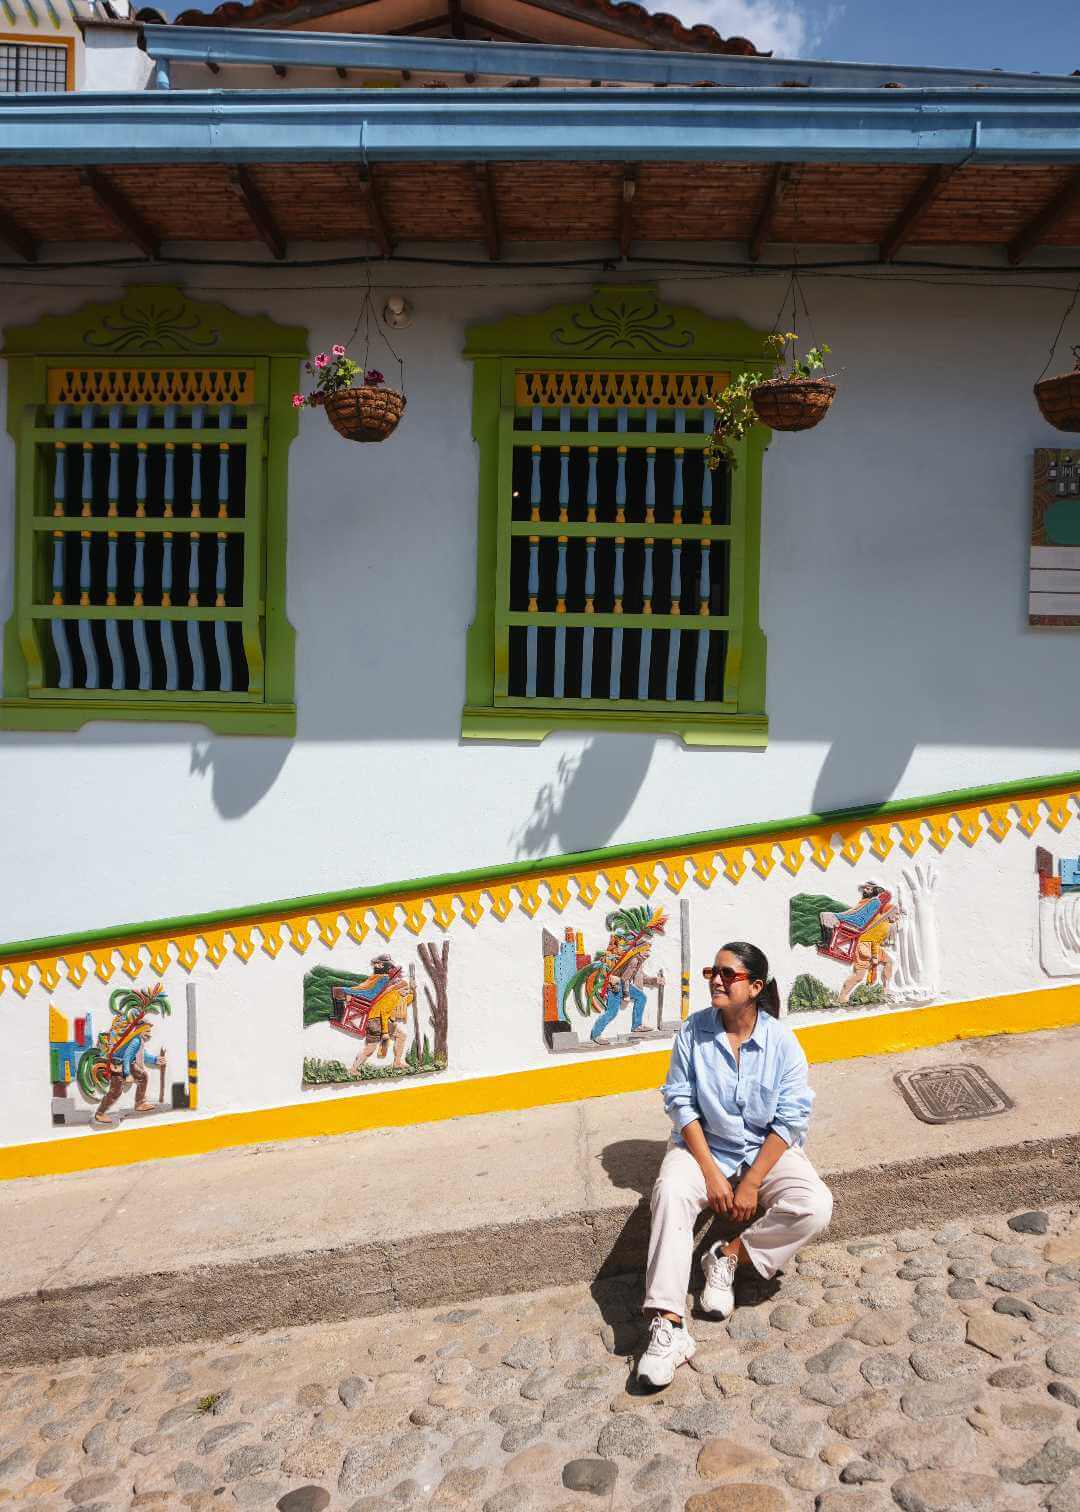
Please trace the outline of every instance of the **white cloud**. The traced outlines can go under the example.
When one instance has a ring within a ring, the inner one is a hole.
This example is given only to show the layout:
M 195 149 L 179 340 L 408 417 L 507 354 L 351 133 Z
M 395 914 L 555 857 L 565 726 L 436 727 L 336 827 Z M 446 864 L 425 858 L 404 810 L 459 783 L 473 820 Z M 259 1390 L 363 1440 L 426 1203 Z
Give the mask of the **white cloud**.
M 712 25 L 724 37 L 739 36 L 748 37 L 760 51 L 771 51 L 778 57 L 798 58 L 808 56 L 820 41 L 822 34 L 842 10 L 841 6 L 830 6 L 823 25 L 813 25 L 804 8 L 793 0 L 671 0 L 670 9 L 686 27 L 701 23 Z M 658 5 L 652 0 L 649 9 L 669 9 L 668 4 Z

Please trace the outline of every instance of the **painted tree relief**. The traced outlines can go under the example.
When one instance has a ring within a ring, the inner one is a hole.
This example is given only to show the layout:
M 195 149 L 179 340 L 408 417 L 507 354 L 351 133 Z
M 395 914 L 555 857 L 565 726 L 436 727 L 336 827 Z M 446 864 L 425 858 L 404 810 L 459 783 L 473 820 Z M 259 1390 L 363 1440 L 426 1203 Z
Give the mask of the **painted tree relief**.
M 606 947 L 591 954 L 585 950 L 583 932 L 567 928 L 562 941 L 546 929 L 542 932 L 543 985 L 542 989 L 543 1031 L 549 1050 L 560 1052 L 623 1047 L 642 1041 L 675 1035 L 681 1024 L 677 1005 L 672 1018 L 665 1018 L 666 979 L 662 969 L 652 973 L 647 969 L 655 938 L 665 932 L 667 919 L 662 909 L 631 907 L 612 911 L 604 920 L 610 936 Z
M 797 894 L 790 900 L 790 946 L 814 949 L 820 959 L 837 963 L 844 971 L 836 986 L 807 971 L 796 977 L 788 999 L 788 1012 L 927 1003 L 940 995 L 940 969 L 934 906 L 938 880 L 936 868 L 929 864 L 906 871 L 896 892 L 873 879 L 859 883 L 855 900 L 840 900 L 824 895 Z
M 92 1012 L 70 1020 L 51 1005 L 49 1012 L 50 1077 L 52 1084 L 52 1122 L 57 1125 L 84 1125 L 103 1132 L 129 1120 L 197 1106 L 196 1012 L 194 989 L 188 993 L 186 1080 L 167 1083 L 170 1066 L 164 1023 L 172 1014 L 172 1005 L 161 984 L 146 988 L 119 988 L 108 999 L 109 1027 L 94 1037 Z
M 319 966 L 304 976 L 304 1042 L 314 1041 L 302 1064 L 304 1087 L 393 1080 L 445 1070 L 448 1059 L 448 977 L 449 941 L 443 941 L 441 947 L 420 942 L 416 950 L 428 980 L 422 987 L 427 1018 L 422 1023 L 416 969 L 411 963 L 407 970 L 385 953 L 374 957 L 366 975 Z

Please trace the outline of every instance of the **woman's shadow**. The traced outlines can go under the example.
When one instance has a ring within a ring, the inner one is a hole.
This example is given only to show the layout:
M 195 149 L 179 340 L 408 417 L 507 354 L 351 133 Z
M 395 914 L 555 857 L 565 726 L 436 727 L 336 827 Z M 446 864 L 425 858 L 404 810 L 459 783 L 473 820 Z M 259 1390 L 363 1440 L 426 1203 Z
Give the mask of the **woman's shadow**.
M 626 1358 L 632 1367 L 626 1390 L 631 1394 L 652 1395 L 655 1389 L 638 1385 L 632 1366 L 645 1341 L 646 1331 L 642 1312 L 650 1217 L 649 1198 L 668 1145 L 658 1140 L 632 1139 L 611 1142 L 600 1152 L 601 1163 L 613 1188 L 636 1192 L 639 1200 L 607 1254 L 590 1289 L 605 1324 L 610 1328 L 609 1349 L 614 1356 Z M 695 1301 L 689 1317 L 703 1320 L 709 1316 L 700 1311 L 696 1300 L 702 1281 L 702 1255 L 714 1242 L 730 1240 L 741 1228 L 706 1208 L 695 1224 L 691 1287 Z M 736 1299 L 739 1309 L 758 1307 L 773 1299 L 779 1287 L 779 1278 L 769 1281 L 758 1278 L 737 1285 Z

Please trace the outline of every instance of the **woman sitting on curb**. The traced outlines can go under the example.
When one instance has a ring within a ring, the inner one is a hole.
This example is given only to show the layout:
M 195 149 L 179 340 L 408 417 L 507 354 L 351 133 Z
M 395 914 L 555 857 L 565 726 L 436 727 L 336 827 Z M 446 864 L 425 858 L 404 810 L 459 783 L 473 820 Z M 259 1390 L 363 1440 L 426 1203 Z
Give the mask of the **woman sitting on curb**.
M 660 1387 L 671 1382 L 676 1367 L 693 1356 L 696 1347 L 683 1321 L 691 1272 L 694 1222 L 706 1206 L 742 1225 L 756 1219 L 733 1241 L 714 1244 L 704 1256 L 705 1284 L 699 1301 L 703 1312 L 726 1319 L 735 1308 L 734 1282 L 738 1265 L 749 1265 L 761 1277 L 772 1278 L 799 1249 L 829 1225 L 833 1197 L 803 1152 L 813 1095 L 808 1085 L 806 1056 L 793 1034 L 779 1023 L 779 995 L 764 954 L 752 944 L 736 942 L 724 946 L 703 974 L 710 981 L 712 1008 L 695 1013 L 684 1023 L 675 1042 L 663 1097 L 675 1131 L 651 1195 L 652 1214 L 644 1309 L 651 1318 L 649 1342 L 636 1371 L 642 1382 Z

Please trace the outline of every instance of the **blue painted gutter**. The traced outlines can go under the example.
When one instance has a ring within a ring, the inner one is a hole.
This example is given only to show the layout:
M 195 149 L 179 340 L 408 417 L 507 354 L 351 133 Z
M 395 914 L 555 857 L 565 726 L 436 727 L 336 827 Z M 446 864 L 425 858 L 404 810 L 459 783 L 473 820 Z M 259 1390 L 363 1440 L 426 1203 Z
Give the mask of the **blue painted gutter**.
M 801 87 L 875 90 L 891 83 L 919 89 L 991 87 L 997 89 L 1057 88 L 1080 91 L 1080 76 L 1038 76 L 1017 73 L 746 57 L 639 49 L 586 47 L 271 30 L 146 24 L 142 27 L 140 45 L 158 65 L 281 66 L 465 75 L 502 78 L 592 81 L 661 86 L 690 85 L 705 81 L 730 88 Z
M 523 160 L 952 163 L 1080 163 L 1080 98 L 1070 90 L 803 91 L 778 89 L 727 91 L 697 90 L 334 90 L 212 91 L 0 96 L 0 165 L 196 162 L 433 162 Z

